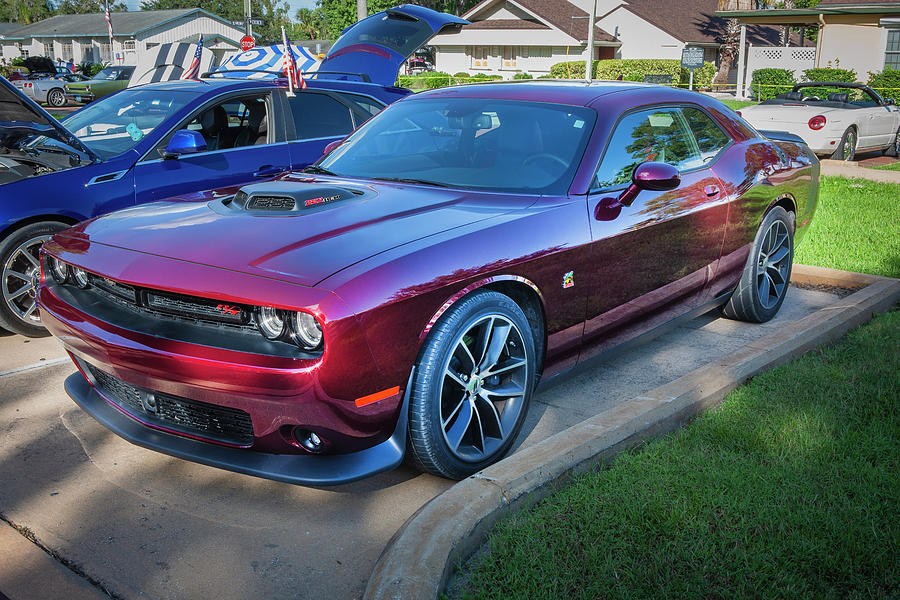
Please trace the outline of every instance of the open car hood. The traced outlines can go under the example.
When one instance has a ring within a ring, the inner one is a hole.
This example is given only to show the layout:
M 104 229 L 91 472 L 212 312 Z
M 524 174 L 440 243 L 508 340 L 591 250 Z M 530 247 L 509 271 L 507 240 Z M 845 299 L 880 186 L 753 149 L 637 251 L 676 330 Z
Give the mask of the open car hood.
M 95 160 L 99 160 L 95 153 L 88 148 L 73 134 L 69 131 L 57 120 L 36 103 L 25 95 L 4 77 L 0 76 L 0 148 L 10 148 L 24 138 L 35 135 L 44 135 L 61 141 L 83 152 Z
M 318 67 L 319 79 L 338 78 L 343 76 L 328 73 L 350 73 L 367 75 L 372 82 L 385 86 L 394 86 L 401 64 L 418 49 L 438 33 L 456 33 L 469 21 L 447 13 L 442 13 L 420 6 L 404 4 L 375 14 L 346 28 Z

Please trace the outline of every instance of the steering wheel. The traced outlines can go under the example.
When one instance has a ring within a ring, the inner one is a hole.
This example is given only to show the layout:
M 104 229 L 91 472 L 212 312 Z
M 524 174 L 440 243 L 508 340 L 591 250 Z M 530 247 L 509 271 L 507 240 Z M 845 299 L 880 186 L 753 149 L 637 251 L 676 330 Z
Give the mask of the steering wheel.
M 523 165 L 528 165 L 542 159 L 547 159 L 560 165 L 565 169 L 569 168 L 569 163 L 563 159 L 553 154 L 544 152 L 529 156 L 523 161 Z

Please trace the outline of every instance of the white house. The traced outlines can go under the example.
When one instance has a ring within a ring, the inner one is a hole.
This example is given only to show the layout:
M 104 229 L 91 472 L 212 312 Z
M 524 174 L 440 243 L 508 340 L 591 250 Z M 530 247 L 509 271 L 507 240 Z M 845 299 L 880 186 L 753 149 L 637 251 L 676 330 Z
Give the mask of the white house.
M 587 27 L 594 0 L 484 0 L 462 16 L 473 22 L 457 34 L 436 36 L 431 43 L 436 49 L 436 67 L 439 71 L 499 74 L 509 79 L 517 72 L 527 72 L 536 77 L 547 73 L 554 63 L 587 59 Z M 659 0 L 597 0 L 593 59 L 620 58 L 650 58 L 679 59 L 685 46 L 698 46 L 705 48 L 705 60 L 717 64 L 725 20 L 716 16 L 717 0 L 680 0 L 676 2 L 663 2 Z M 778 40 L 778 29 L 758 25 L 747 30 L 751 43 L 772 44 Z
M 94 62 L 106 61 L 127 65 L 136 65 L 139 54 L 165 43 L 195 40 L 203 33 L 205 47 L 220 55 L 239 47 L 239 40 L 244 33 L 228 21 L 199 8 L 152 11 L 112 12 L 111 16 L 114 38 L 111 48 L 107 24 L 103 14 L 58 15 L 8 32 L 0 40 L 1 57 L 8 60 L 20 56 L 47 56 L 55 61 Z

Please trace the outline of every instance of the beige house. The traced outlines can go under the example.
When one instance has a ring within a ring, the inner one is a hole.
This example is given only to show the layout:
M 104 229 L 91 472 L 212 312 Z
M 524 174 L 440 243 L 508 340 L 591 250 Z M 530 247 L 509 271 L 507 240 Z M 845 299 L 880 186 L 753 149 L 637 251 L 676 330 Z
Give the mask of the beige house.
M 106 61 L 126 65 L 136 65 L 140 54 L 167 43 L 197 40 L 200 34 L 204 34 L 204 46 L 215 54 L 236 49 L 243 32 L 224 19 L 199 8 L 150 11 L 116 12 L 110 13 L 114 36 L 111 46 L 106 21 L 102 13 L 70 15 L 59 15 L 8 31 L 0 39 L 0 57 L 8 60 L 21 56 L 47 56 L 55 61 L 94 62 Z
M 789 26 L 820 29 L 814 54 L 784 48 L 783 55 L 777 55 L 778 49 L 762 49 L 744 46 L 739 62 L 741 66 L 746 65 L 744 82 L 749 82 L 755 69 L 760 67 L 759 61 L 752 60 L 756 55 L 768 53 L 774 64 L 762 66 L 777 66 L 794 69 L 831 66 L 855 70 L 859 79 L 866 81 L 868 72 L 879 72 L 886 68 L 900 69 L 900 0 L 822 0 L 815 8 L 801 9 L 753 10 L 754 0 L 721 0 L 717 15 L 724 18 L 737 18 L 744 27 L 751 25 Z

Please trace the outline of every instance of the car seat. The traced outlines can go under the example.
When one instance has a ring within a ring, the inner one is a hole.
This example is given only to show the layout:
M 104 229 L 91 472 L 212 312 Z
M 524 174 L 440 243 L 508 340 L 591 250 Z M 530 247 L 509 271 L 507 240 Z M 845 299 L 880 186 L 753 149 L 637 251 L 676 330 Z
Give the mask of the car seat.
M 267 139 L 267 120 L 265 103 L 261 101 L 249 103 L 248 108 L 249 114 L 247 124 L 241 130 L 236 137 L 234 144 L 235 147 L 263 144 Z
M 227 113 L 223 107 L 219 105 L 204 111 L 200 116 L 201 134 L 206 141 L 208 150 L 210 151 L 224 148 L 225 146 L 223 139 L 227 129 Z
M 828 96 L 828 101 L 832 102 L 841 103 L 847 103 L 849 100 L 849 93 L 830 93 Z

